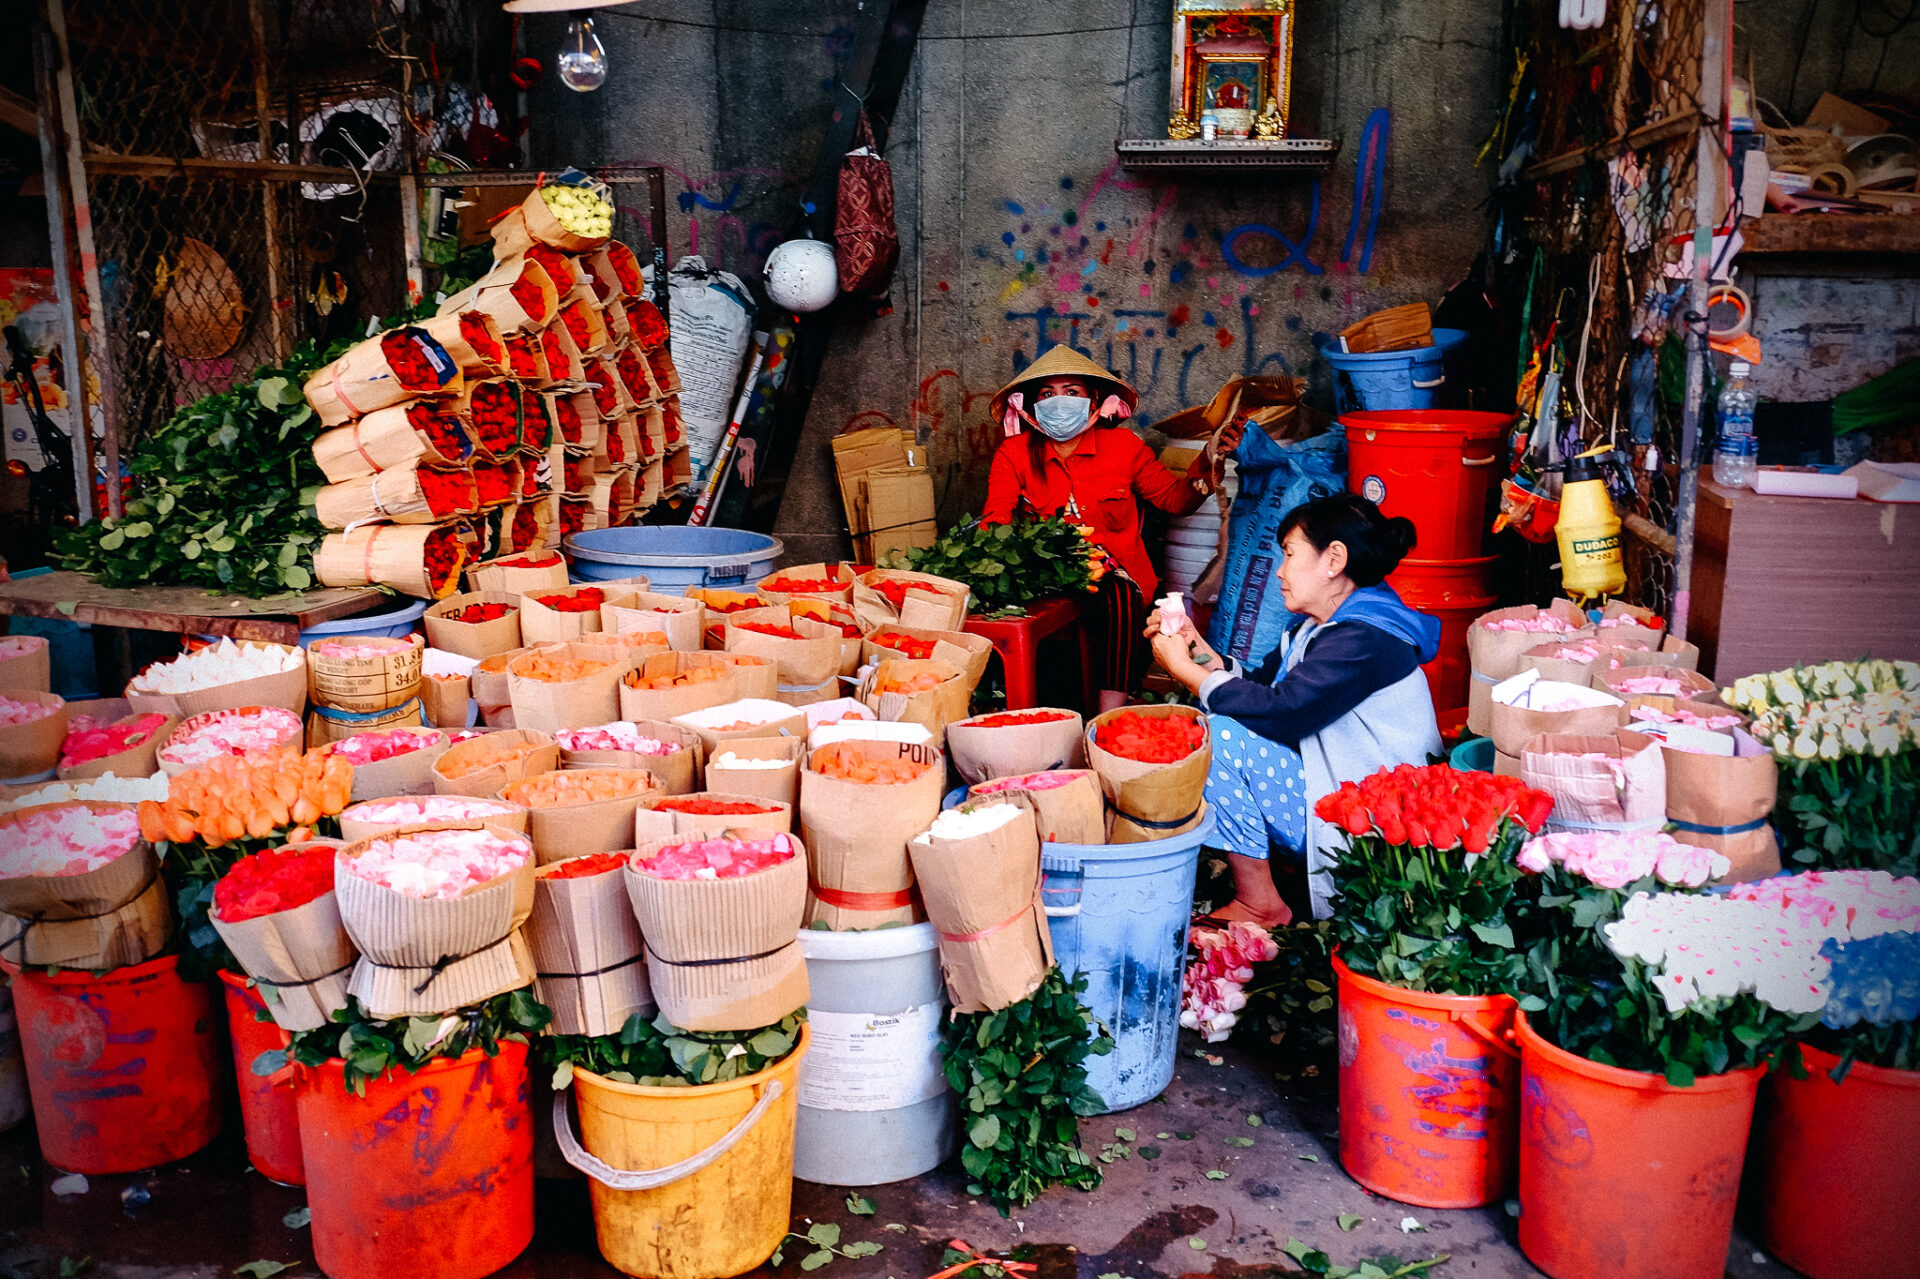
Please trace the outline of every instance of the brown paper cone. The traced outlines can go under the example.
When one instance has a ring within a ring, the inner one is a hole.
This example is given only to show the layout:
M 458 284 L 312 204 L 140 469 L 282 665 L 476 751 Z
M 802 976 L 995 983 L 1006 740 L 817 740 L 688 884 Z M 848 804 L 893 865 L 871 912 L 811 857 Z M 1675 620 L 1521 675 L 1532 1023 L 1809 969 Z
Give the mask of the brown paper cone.
M 477 592 L 498 592 L 515 595 L 564 589 L 568 584 L 565 560 L 557 553 L 553 553 L 550 564 L 543 562 L 540 557 L 532 557 L 540 567 L 510 567 L 511 562 L 528 556 L 510 556 L 474 564 L 467 571 L 469 590 Z
M 1533 705 L 1553 703 L 1557 698 L 1581 691 L 1585 687 L 1542 680 L 1521 693 L 1518 704 L 1492 703 L 1491 734 L 1498 752 L 1512 757 L 1516 762 L 1530 740 L 1541 733 L 1609 736 L 1626 724 L 1626 705 L 1616 699 L 1606 704 L 1560 711 L 1533 710 Z
M 414 400 L 381 409 L 321 434 L 312 445 L 314 457 L 331 485 L 384 472 L 419 466 L 457 467 L 469 463 L 475 446 L 466 426 L 449 412 L 449 400 Z M 452 442 L 436 443 L 434 430 L 444 432 Z
M 671 721 L 682 715 L 738 700 L 740 695 L 737 669 L 718 655 L 698 652 L 672 652 L 649 658 L 629 676 L 623 679 L 619 692 L 620 704 L 619 718 L 638 721 Z M 711 668 L 716 677 L 708 681 L 661 688 L 637 687 L 643 681 L 680 678 L 697 668 Z
M 1728 857 L 1732 867 L 1722 883 L 1745 882 L 1777 874 L 1781 867 L 1778 842 L 1767 820 L 1777 803 L 1778 765 L 1770 750 L 1744 731 L 1735 731 L 1733 756 L 1715 756 L 1661 747 L 1666 773 L 1666 813 L 1673 837 L 1680 842 L 1704 847 Z M 1624 737 L 1641 736 L 1628 730 Z
M 172 917 L 154 850 L 140 839 L 128 851 L 101 868 L 81 874 L 0 879 L 0 911 L 25 922 L 25 929 L 8 929 L 0 958 L 15 964 L 93 969 L 109 969 L 141 963 L 160 951 L 170 938 Z M 31 816 L 81 807 L 96 813 L 130 811 L 134 806 L 90 801 L 69 801 L 55 804 L 35 805 L 0 814 L 0 845 L 20 837 L 11 828 Z
M 597 609 L 585 612 L 562 612 L 540 602 L 541 598 L 576 597 L 584 592 L 598 590 L 603 597 L 603 603 L 611 603 L 618 607 L 631 607 L 635 596 L 629 590 L 608 590 L 608 584 L 584 583 L 552 591 L 523 593 L 521 601 L 521 631 L 524 642 L 533 645 L 567 642 L 601 630 L 601 614 Z
M 352 843 L 385 833 L 403 830 L 472 829 L 490 828 L 505 834 L 528 836 L 530 824 L 528 811 L 522 807 L 493 797 L 464 797 L 478 800 L 488 807 L 485 815 L 473 818 L 439 820 L 387 819 L 378 816 L 383 801 L 373 801 L 352 805 L 340 815 L 341 843 Z
M 380 585 L 420 598 L 438 599 L 454 592 L 467 557 L 466 548 L 455 539 L 450 546 L 451 571 L 441 580 L 434 580 L 428 564 L 429 540 L 449 534 L 451 525 L 402 525 L 379 524 L 363 526 L 348 533 L 329 533 L 315 555 L 315 575 L 323 585 L 341 587 Z
M 1627 728 L 1636 731 L 1657 726 L 1660 721 L 1648 721 L 1635 717 L 1633 713 L 1636 708 L 1645 707 L 1670 715 L 1679 710 L 1685 710 L 1704 718 L 1733 718 L 1738 722 L 1722 728 L 1706 730 L 1731 735 L 1735 729 L 1749 730 L 1751 722 L 1750 717 L 1716 701 L 1704 701 L 1653 695 L 1636 695 L 1625 698 L 1628 711 Z
M 1662 667 L 1697 672 L 1700 655 L 1699 647 L 1668 635 L 1656 648 L 1645 649 L 1613 643 L 1602 643 L 1596 669 L 1614 669 L 1618 666 Z M 1600 632 L 1603 642 L 1609 639 L 1611 632 Z
M 793 810 L 790 804 L 757 796 L 716 791 L 698 791 L 682 796 L 655 795 L 643 799 L 633 815 L 632 834 L 636 847 L 675 837 L 681 838 L 719 836 L 731 831 L 751 831 L 769 833 L 792 833 L 794 824 Z M 697 801 L 701 800 L 756 806 L 756 811 L 739 813 L 689 813 L 674 807 L 675 801 Z
M 1520 659 L 1530 649 L 1551 641 L 1568 642 L 1576 636 L 1590 639 L 1594 630 L 1585 624 L 1585 617 L 1568 601 L 1557 600 L 1545 610 L 1531 604 L 1493 610 L 1476 618 L 1467 631 L 1471 672 L 1468 726 L 1478 735 L 1491 735 L 1491 687 L 1521 670 Z M 1487 629 L 1491 623 L 1516 619 L 1529 620 L 1548 612 L 1576 629 L 1562 636 L 1534 632 L 1500 631 Z
M 305 710 L 307 695 L 307 673 L 303 662 L 296 668 L 271 675 L 219 685 L 178 694 L 162 694 L 144 690 L 139 675 L 130 681 L 125 691 L 130 710 L 139 713 L 157 711 L 185 718 L 217 710 L 275 706 L 290 710 L 297 715 Z M 240 641 L 241 647 L 263 647 L 304 653 L 284 645 L 267 644 L 257 641 Z
M 849 564 L 820 562 L 781 569 L 756 583 L 754 590 L 768 603 L 783 606 L 795 599 L 820 599 L 851 606 L 855 574 Z M 838 584 L 827 590 L 784 591 L 777 588 L 779 583 L 805 580 L 830 580 Z
M 529 829 L 540 865 L 585 855 L 633 848 L 634 814 L 640 803 L 659 792 L 657 780 L 648 770 L 624 768 L 582 768 L 571 773 L 608 773 L 632 781 L 633 793 L 591 803 L 562 806 L 529 808 Z M 538 779 L 531 776 L 502 789 L 501 798 L 526 806 L 529 784 Z
M 428 646 L 465 657 L 483 659 L 521 646 L 518 610 L 518 596 L 505 591 L 477 591 L 452 595 L 428 608 L 423 618 Z M 490 603 L 512 604 L 514 610 L 494 621 L 471 623 L 456 621 L 454 616 L 470 606 Z
M 501 730 L 453 745 L 434 765 L 434 793 L 494 798 L 504 786 L 527 776 L 556 770 L 558 764 L 558 749 L 549 735 L 540 732 L 517 728 Z M 531 745 L 529 753 L 476 768 L 471 767 L 476 761 L 489 759 L 507 743 Z
M 354 766 L 353 782 L 350 802 L 357 803 L 384 798 L 434 794 L 433 764 L 451 747 L 445 732 L 432 731 L 434 742 L 417 750 L 368 764 Z
M 727 879 L 661 880 L 641 870 L 647 858 L 682 839 L 678 837 L 642 845 L 628 864 L 624 880 L 647 947 L 649 974 L 657 1004 L 673 1026 L 705 1032 L 752 1029 L 775 1023 L 805 1004 L 809 995 L 805 962 L 796 939 L 805 905 L 806 850 L 797 838 L 780 835 L 793 844 L 795 855 L 788 861 L 753 874 Z M 767 838 L 765 831 L 741 830 L 743 839 Z
M 623 866 L 582 878 L 552 878 L 552 866 L 536 870 L 534 907 L 524 931 L 536 967 L 534 996 L 554 1011 L 549 1033 L 598 1036 L 616 1033 L 631 1015 L 650 1013 L 655 1007 L 647 976 L 641 934 L 625 889 Z
M 508 372 L 506 350 L 500 330 L 491 315 L 477 310 L 441 315 L 421 323 L 420 327 L 436 340 L 460 368 L 463 375 L 470 378 L 502 376 Z
M 597 302 L 602 305 L 623 300 L 627 293 L 621 275 L 611 258 L 614 247 L 625 248 L 616 241 L 610 241 L 607 245 L 582 255 L 581 263 L 586 272 Z M 618 312 L 624 317 L 624 307 L 614 307 Z
M 996 779 L 974 785 L 970 793 L 977 801 L 988 802 L 1019 796 L 1033 811 L 1043 843 L 1082 844 L 1106 843 L 1105 801 L 1098 774 L 1089 769 L 1047 771 L 1037 774 Z M 1063 783 L 1041 788 L 1011 784 L 1031 778 Z
M 1527 743 L 1520 756 L 1521 780 L 1553 797 L 1555 806 L 1545 828 L 1550 831 L 1657 831 L 1664 824 L 1667 786 L 1664 763 L 1650 738 L 1622 731 L 1603 735 L 1571 734 L 1538 734 Z
M 888 624 L 942 631 L 960 631 L 967 614 L 970 592 L 964 584 L 932 575 L 900 570 L 876 569 L 860 575 L 856 582 L 853 598 L 854 613 L 863 629 Z M 944 592 L 939 596 L 908 590 L 903 607 L 897 610 L 876 588 L 880 581 L 897 580 L 939 587 Z
M 703 645 L 704 607 L 696 600 L 651 592 L 637 592 L 633 607 L 603 604 L 601 612 L 602 631 L 615 634 L 633 632 L 666 634 L 670 649 L 683 652 L 700 651 Z
M 953 841 L 931 835 L 908 846 L 930 920 L 938 931 L 943 976 L 956 1013 L 994 1011 L 1031 996 L 1053 964 L 1051 936 L 1039 901 L 1040 843 L 1029 811 L 1026 815 L 980 837 Z
M 462 676 L 427 676 L 422 679 L 421 692 L 422 714 L 425 721 L 435 727 L 452 730 L 465 728 L 470 707 L 471 687 L 469 678 Z
M 609 350 L 611 344 L 608 329 L 590 289 L 580 286 L 562 299 L 557 324 L 563 326 L 567 334 L 583 356 L 597 356 Z
M 557 311 L 558 293 L 555 283 L 539 263 L 520 258 L 511 264 L 500 263 L 478 282 L 443 302 L 437 311 L 442 315 L 471 311 L 484 312 L 494 320 L 500 333 L 508 336 L 541 328 L 551 320 Z M 520 282 L 522 296 L 515 296 L 512 285 Z
M 726 619 L 723 631 L 724 651 L 766 658 L 776 665 L 777 695 L 787 692 L 798 694 L 828 689 L 824 697 L 808 697 L 809 702 L 838 694 L 837 679 L 841 663 L 841 635 L 838 629 L 810 618 L 792 618 L 780 624 L 799 633 L 804 638 L 792 639 L 745 629 L 734 614 Z M 760 625 L 766 623 L 752 622 L 743 625 Z
M 1596 626 L 1597 636 L 1604 642 L 1616 642 L 1623 636 L 1640 641 L 1650 648 L 1660 645 L 1666 633 L 1665 621 L 1648 608 L 1614 600 L 1602 608 L 1602 620 L 1613 624 Z
M 969 709 L 970 689 L 963 670 L 951 663 L 929 660 L 892 660 L 880 662 L 861 682 L 858 695 L 881 720 L 922 724 L 933 732 L 936 740 L 941 740 L 948 725 L 966 717 Z M 928 674 L 940 676 L 942 683 L 929 690 L 911 693 L 884 691 L 888 685 Z
M 773 700 L 778 697 L 779 685 L 776 663 L 767 658 L 740 652 L 715 652 L 712 656 L 733 668 L 739 690 L 738 696 L 742 699 Z
M 481 660 L 470 677 L 472 695 L 484 714 L 489 710 L 510 706 L 510 696 L 507 667 L 515 658 L 533 651 L 531 647 L 520 647 Z
M 560 644 L 542 646 L 512 659 L 508 665 L 508 689 L 517 727 L 549 733 L 568 728 L 586 728 L 619 718 L 619 691 L 621 678 L 632 668 L 631 659 L 619 649 L 603 645 Z M 568 682 L 530 678 L 526 673 L 540 664 L 541 659 L 584 662 L 595 668 Z
M 310 703 L 315 707 L 358 712 L 369 712 L 392 708 L 418 696 L 424 640 L 417 634 L 401 638 L 355 636 L 311 641 L 306 647 Z M 329 651 L 346 647 L 379 650 L 379 656 L 336 656 Z
M 424 395 L 455 395 L 461 390 L 463 379 L 456 364 L 440 344 L 419 327 L 405 326 L 365 339 L 307 378 L 302 391 L 323 426 L 336 426 L 357 417 Z M 423 389 L 406 387 L 390 366 L 382 343 L 390 338 L 408 345 L 439 372 L 439 385 Z
M 863 661 L 870 662 L 893 659 L 911 660 L 905 651 L 877 643 L 873 635 L 900 635 L 933 642 L 930 659 L 945 661 L 962 668 L 967 673 L 969 690 L 977 686 L 994 652 L 991 642 L 984 637 L 960 631 L 944 631 L 894 625 L 869 628 L 863 644 Z
M 532 984 L 532 959 L 518 930 L 533 908 L 534 865 L 529 844 L 527 861 L 519 868 L 450 900 L 410 898 L 361 878 L 344 865 L 361 855 L 371 841 L 359 841 L 340 850 L 335 892 L 343 925 L 361 954 L 349 981 L 349 990 L 376 1019 L 444 1014 Z M 375 838 L 405 838 L 402 831 Z
M 570 750 L 561 745 L 560 758 L 562 769 L 603 768 L 643 769 L 654 776 L 662 793 L 668 796 L 685 794 L 700 789 L 704 748 L 698 734 L 689 729 L 664 721 L 630 721 L 644 737 L 675 744 L 679 747 L 670 755 L 649 755 L 629 751 L 587 750 Z M 564 732 L 556 739 L 564 744 Z
M 1055 714 L 1061 718 L 1047 723 L 985 727 L 982 723 L 1006 712 L 973 717 L 950 724 L 947 729 L 947 746 L 958 773 L 969 784 L 996 778 L 1064 768 L 1078 769 L 1085 765 L 1084 722 L 1077 712 L 1052 708 L 1037 708 L 1012 714 Z
M 639 405 L 621 376 L 615 356 L 609 355 L 586 360 L 584 367 L 585 380 L 589 384 L 596 409 L 603 421 L 610 421 L 633 413 Z
M 567 253 L 579 253 L 599 248 L 609 242 L 606 237 L 583 237 L 567 230 L 554 216 L 539 188 L 535 188 L 520 206 L 495 222 L 491 231 L 497 257 L 523 252 L 534 243 L 544 244 Z M 597 187 L 605 199 L 606 189 L 598 184 L 590 184 Z
M 1098 773 L 1113 816 L 1109 842 L 1119 844 L 1160 840 L 1194 829 L 1204 818 L 1204 788 L 1211 761 L 1211 729 L 1206 744 L 1185 758 L 1172 764 L 1151 764 L 1112 754 L 1100 747 L 1096 735 L 1103 726 L 1121 714 L 1131 712 L 1154 717 L 1199 715 L 1191 708 L 1176 706 L 1142 706 L 1107 712 L 1090 721 L 1086 737 L 1089 766 Z
M 82 781 L 110 774 L 123 778 L 148 777 L 161 770 L 156 756 L 181 722 L 177 716 L 165 715 L 158 725 L 145 733 L 129 740 L 132 744 L 126 749 L 85 763 L 58 767 L 57 777 L 62 781 Z M 112 721 L 114 725 L 136 721 L 144 716 L 128 714 Z M 73 703 L 67 706 L 70 724 L 76 712 Z M 299 737 L 296 718 L 294 739 Z
M 806 750 L 806 740 L 797 737 L 748 739 L 726 743 L 718 753 L 746 760 L 775 760 L 783 762 L 782 768 L 753 768 L 730 766 L 710 760 L 707 766 L 707 787 L 717 792 L 755 797 L 798 806 L 799 777 Z
M 1667 666 L 1642 665 L 1605 669 L 1596 664 L 1592 677 L 1594 686 L 1623 699 L 1630 695 L 1620 689 L 1623 682 L 1645 678 L 1668 679 L 1678 681 L 1680 688 L 1679 696 L 1692 700 L 1712 700 L 1716 692 L 1716 686 L 1712 680 L 1696 671 Z
M 19 689 L 38 692 L 50 692 L 50 654 L 47 640 L 40 636 L 0 636 L 7 644 L 22 647 L 24 651 L 10 656 L 0 656 L 0 690 Z
M 272 718 L 283 723 L 283 731 L 273 746 L 251 754 L 275 756 L 297 756 L 304 750 L 304 724 L 299 716 L 280 707 L 248 706 L 227 711 L 211 712 L 181 720 L 176 718 L 164 741 L 155 751 L 156 768 L 173 777 L 205 765 L 189 762 L 182 752 L 201 731 L 228 719 L 270 711 L 275 713 Z
M 709 760 L 722 744 L 736 740 L 787 737 L 804 737 L 807 733 L 805 714 L 801 711 L 770 699 L 745 698 L 674 717 L 673 722 L 699 733 Z M 725 727 L 737 723 L 745 727 Z
M 212 913 L 209 921 L 248 975 L 274 996 L 263 1000 L 276 1025 L 297 1033 L 326 1026 L 333 1012 L 347 1006 L 349 980 L 359 955 L 341 921 L 336 892 L 328 892 L 301 906 L 253 919 L 228 924 Z
M 16 689 L 7 693 L 11 700 L 51 708 L 48 713 L 24 723 L 0 725 L 0 777 L 28 777 L 55 768 L 60 758 L 62 745 L 68 733 L 69 716 L 64 699 L 53 693 Z
M 907 844 L 938 816 L 945 779 L 944 755 L 934 746 L 851 740 L 813 752 L 800 779 L 799 827 L 809 849 L 810 873 L 807 921 L 837 931 L 913 923 L 925 917 L 913 895 L 914 881 Z M 922 769 L 911 781 L 894 784 L 867 784 L 825 775 L 817 770 L 828 756 L 853 756 L 877 764 L 903 761 Z

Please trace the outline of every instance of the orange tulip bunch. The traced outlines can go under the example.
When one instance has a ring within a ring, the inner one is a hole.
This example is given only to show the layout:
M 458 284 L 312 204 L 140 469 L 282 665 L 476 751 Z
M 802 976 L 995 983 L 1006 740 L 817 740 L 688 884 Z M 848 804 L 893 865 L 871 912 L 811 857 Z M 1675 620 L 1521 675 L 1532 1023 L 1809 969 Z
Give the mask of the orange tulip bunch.
M 311 836 L 313 822 L 339 814 L 351 798 L 353 767 L 345 757 L 316 750 L 300 755 L 220 756 L 204 766 L 173 777 L 166 802 L 142 801 L 138 811 L 143 839 L 181 844 L 199 840 L 210 848 L 250 839 L 261 840 L 285 831 L 284 843 L 301 843 Z

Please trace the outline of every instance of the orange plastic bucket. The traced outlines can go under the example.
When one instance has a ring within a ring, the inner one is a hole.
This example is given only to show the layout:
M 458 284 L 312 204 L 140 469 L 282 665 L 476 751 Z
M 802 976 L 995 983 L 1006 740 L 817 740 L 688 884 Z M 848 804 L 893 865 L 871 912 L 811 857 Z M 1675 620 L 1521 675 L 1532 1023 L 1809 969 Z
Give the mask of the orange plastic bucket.
M 1677 1088 L 1658 1075 L 1605 1066 L 1568 1053 L 1538 1036 L 1521 1013 L 1516 1022 L 1522 1065 L 1518 1241 L 1527 1258 L 1555 1279 L 1719 1279 L 1724 1271 L 1755 1097 L 1764 1067 L 1700 1077 L 1692 1087 Z
M 94 1174 L 132 1172 L 179 1160 L 209 1145 L 220 1130 L 224 1038 L 210 983 L 187 982 L 178 973 L 179 956 L 167 956 L 96 976 L 75 970 L 52 974 L 14 970 L 13 990 L 24 1058 L 41 1151 L 50 1164 L 64 1171 Z
M 1455 996 L 1405 990 L 1356 973 L 1337 957 L 1332 961 L 1338 984 L 1340 1158 L 1349 1175 L 1369 1190 L 1405 1203 L 1434 1208 L 1464 1208 L 1484 1205 L 1506 1197 L 1515 1170 L 1517 1054 L 1505 1037 L 1516 1007 L 1508 996 Z
M 261 1053 L 285 1049 L 292 1037 L 268 1017 L 264 1001 L 246 976 L 223 970 L 218 974 L 223 984 L 246 1149 L 253 1168 L 271 1180 L 284 1185 L 301 1186 L 305 1181 L 294 1092 L 288 1079 L 257 1076 L 250 1067 Z
M 477 1049 L 458 1058 L 431 1062 L 416 1074 L 396 1069 L 368 1083 L 364 1098 L 347 1091 L 340 1059 L 301 1072 L 296 1091 L 316 1263 L 332 1279 L 478 1279 L 506 1266 L 530 1243 L 534 1225 L 533 1137 L 526 1044 L 507 1040 L 494 1058 Z
M 1915 1279 L 1920 1276 L 1920 1247 L 1916 1247 L 1913 1216 L 1920 1199 L 1920 1087 L 1920 1073 L 1854 1063 L 1840 1085 L 1829 1078 L 1837 1056 L 1802 1045 L 1808 1078 L 1795 1080 L 1784 1070 L 1773 1071 L 1762 1091 L 1753 1143 L 1755 1225 L 1761 1244 L 1779 1260 L 1812 1279 Z
M 1435 708 L 1442 713 L 1467 706 L 1471 679 L 1468 632 L 1475 619 L 1498 603 L 1492 587 L 1493 568 L 1498 557 L 1478 557 L 1469 559 L 1442 561 L 1406 559 L 1386 580 L 1414 610 L 1434 617 L 1442 623 L 1439 650 L 1435 658 L 1421 667 L 1428 680 Z
M 1413 521 L 1417 530 L 1416 553 L 1424 560 L 1456 560 L 1480 555 L 1491 516 L 1489 502 L 1501 441 L 1514 419 L 1500 413 L 1433 409 L 1353 411 L 1339 415 L 1347 440 L 1349 489 L 1377 503 L 1388 517 L 1403 516 Z

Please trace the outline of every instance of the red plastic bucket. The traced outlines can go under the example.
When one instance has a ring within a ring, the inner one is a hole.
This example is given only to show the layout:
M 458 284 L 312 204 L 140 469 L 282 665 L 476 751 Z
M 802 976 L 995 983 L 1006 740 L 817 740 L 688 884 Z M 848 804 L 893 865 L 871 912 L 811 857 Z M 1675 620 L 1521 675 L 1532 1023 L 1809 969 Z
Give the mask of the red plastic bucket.
M 1434 660 L 1423 665 L 1436 709 L 1442 713 L 1467 706 L 1471 681 L 1471 666 L 1466 639 L 1473 620 L 1498 603 L 1492 588 L 1493 567 L 1498 557 L 1479 557 L 1457 560 L 1403 560 L 1387 580 L 1409 606 L 1441 621 L 1440 649 Z
M 1510 415 L 1488 412 L 1433 409 L 1351 411 L 1339 417 L 1346 430 L 1349 459 L 1349 489 L 1377 503 L 1386 515 L 1410 518 L 1417 528 L 1416 551 L 1423 560 L 1453 560 L 1479 556 L 1490 521 L 1489 505 L 1501 441 L 1513 421 Z
M 1761 1244 L 1784 1263 L 1812 1279 L 1915 1279 L 1920 1276 L 1920 1247 L 1916 1247 L 1912 1216 L 1920 1201 L 1920 1101 L 1920 1073 L 1854 1063 L 1840 1085 L 1829 1077 L 1837 1056 L 1802 1045 L 1808 1078 L 1795 1080 L 1784 1070 L 1773 1071 L 1762 1091 L 1753 1144 L 1755 1225 Z
M 179 956 L 167 956 L 96 976 L 75 970 L 53 974 L 17 970 L 12 986 L 40 1147 L 48 1162 L 62 1171 L 98 1174 L 133 1172 L 179 1160 L 207 1146 L 219 1132 L 224 1034 L 210 984 L 184 981 L 178 973 Z
M 1356 973 L 1336 957 L 1333 962 L 1338 985 L 1340 1153 L 1346 1172 L 1367 1189 L 1405 1203 L 1434 1208 L 1468 1208 L 1502 1200 L 1509 1192 L 1515 1169 L 1518 1056 L 1505 1037 L 1516 1007 L 1508 996 L 1452 996 L 1405 990 Z
M 1519 1243 L 1527 1258 L 1555 1279 L 1720 1279 L 1725 1268 L 1745 1150 L 1763 1067 L 1699 1078 L 1690 1088 L 1673 1087 L 1662 1076 L 1605 1066 L 1564 1051 L 1538 1036 L 1521 1013 L 1515 1027 L 1521 1050 L 1520 1206 Z
M 533 1138 L 526 1044 L 507 1040 L 494 1058 L 477 1049 L 455 1059 L 431 1062 L 415 1075 L 398 1068 L 368 1083 L 364 1098 L 347 1092 L 339 1059 L 301 1073 L 296 1092 L 316 1263 L 332 1279 L 478 1279 L 509 1264 L 531 1242 L 534 1220 Z
M 266 1004 L 244 975 L 220 971 L 224 991 L 246 1149 L 254 1168 L 269 1179 L 283 1185 L 300 1186 L 305 1184 L 295 1097 L 290 1079 L 258 1076 L 250 1069 L 260 1053 L 285 1049 L 292 1037 L 274 1022 L 255 1017 L 266 1013 Z

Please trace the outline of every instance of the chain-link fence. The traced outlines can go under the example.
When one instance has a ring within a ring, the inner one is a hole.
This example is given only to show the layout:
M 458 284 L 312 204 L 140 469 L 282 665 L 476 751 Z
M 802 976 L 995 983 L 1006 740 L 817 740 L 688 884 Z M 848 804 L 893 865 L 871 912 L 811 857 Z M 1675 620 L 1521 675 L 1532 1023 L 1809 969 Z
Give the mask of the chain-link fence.
M 1672 605 L 1675 574 L 1673 537 L 1681 467 L 1681 423 L 1686 395 L 1684 329 L 1691 269 L 1685 258 L 1697 217 L 1702 55 L 1708 0 L 1618 0 L 1597 29 L 1582 31 L 1558 27 L 1553 4 L 1534 1 L 1523 10 L 1532 25 L 1500 149 L 1518 169 L 1513 250 L 1506 258 L 1513 311 L 1528 314 L 1527 341 L 1546 369 L 1559 371 L 1558 442 L 1563 457 L 1602 444 L 1614 444 L 1632 460 L 1609 476 L 1615 504 L 1628 525 L 1623 542 L 1630 598 L 1664 613 Z M 1560 592 L 1549 546 L 1529 559 L 1528 596 L 1542 599 Z

